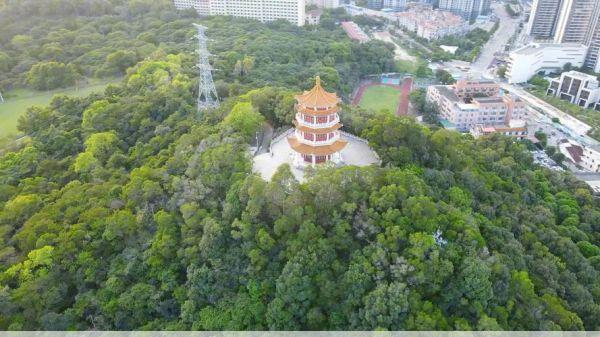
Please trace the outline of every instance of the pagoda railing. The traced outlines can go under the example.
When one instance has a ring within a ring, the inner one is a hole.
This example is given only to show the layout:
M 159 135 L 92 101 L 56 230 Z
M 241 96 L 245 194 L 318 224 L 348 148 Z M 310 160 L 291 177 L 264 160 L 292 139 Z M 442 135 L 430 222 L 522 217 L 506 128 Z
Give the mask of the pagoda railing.
M 311 123 L 307 122 L 303 119 L 301 114 L 296 114 L 296 121 L 300 124 L 308 127 L 317 129 L 320 128 L 325 128 L 332 127 L 339 123 L 340 123 L 340 119 L 338 115 L 333 121 L 325 123 Z
M 298 141 L 304 144 L 314 146 L 324 146 L 333 144 L 341 138 L 339 132 L 334 132 L 334 136 L 333 137 L 323 141 L 314 141 L 308 140 L 304 138 L 301 132 L 296 130 L 295 134 Z
M 292 127 L 284 131 L 277 136 L 271 140 L 271 143 L 275 143 L 288 136 L 293 133 L 294 133 L 295 129 L 295 128 Z

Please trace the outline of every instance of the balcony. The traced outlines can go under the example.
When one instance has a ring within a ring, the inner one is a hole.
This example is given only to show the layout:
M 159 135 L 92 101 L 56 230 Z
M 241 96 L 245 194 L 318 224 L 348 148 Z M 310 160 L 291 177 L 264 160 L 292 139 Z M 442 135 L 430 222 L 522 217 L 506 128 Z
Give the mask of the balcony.
M 331 138 L 327 140 L 323 141 L 313 141 L 305 139 L 301 132 L 297 130 L 295 130 L 295 134 L 296 138 L 300 143 L 312 146 L 323 146 L 330 145 L 341 139 L 340 132 L 334 132 L 334 136 Z
M 321 128 L 328 128 L 340 123 L 340 120 L 338 115 L 336 115 L 336 117 L 333 121 L 325 123 L 311 123 L 307 122 L 303 119 L 301 114 L 297 113 L 295 118 L 298 123 L 307 127 L 318 129 Z

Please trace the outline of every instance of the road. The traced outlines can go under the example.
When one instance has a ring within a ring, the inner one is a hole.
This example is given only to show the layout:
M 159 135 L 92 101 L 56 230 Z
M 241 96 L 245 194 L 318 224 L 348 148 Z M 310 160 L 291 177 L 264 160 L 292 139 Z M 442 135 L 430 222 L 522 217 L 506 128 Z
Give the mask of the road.
M 595 140 L 586 135 L 586 134 L 592 127 L 542 100 L 520 87 L 506 83 L 500 83 L 501 88 L 506 91 L 516 94 L 520 97 L 527 103 L 538 111 L 542 111 L 549 119 L 558 118 L 561 124 L 568 129 L 571 137 L 578 141 L 591 146 L 597 146 L 599 143 Z
M 266 123 L 263 126 L 263 131 L 257 133 L 257 141 L 260 142 L 260 146 L 257 150 L 254 156 L 259 155 L 265 153 L 269 151 L 269 147 L 271 140 L 273 137 L 273 132 L 274 132 L 273 128 L 270 124 Z
M 499 28 L 482 49 L 480 56 L 471 64 L 471 68 L 472 72 L 483 75 L 494 59 L 494 53 L 504 51 L 504 47 L 519 28 L 519 23 L 523 20 L 519 17 L 517 18 L 513 18 L 506 12 L 502 3 L 494 3 L 491 8 L 499 19 Z

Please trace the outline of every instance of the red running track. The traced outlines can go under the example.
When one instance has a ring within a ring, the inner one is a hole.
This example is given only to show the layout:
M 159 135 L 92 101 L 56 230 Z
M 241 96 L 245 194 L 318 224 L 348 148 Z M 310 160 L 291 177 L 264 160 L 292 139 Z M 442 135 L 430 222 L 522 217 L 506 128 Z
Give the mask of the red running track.
M 401 86 L 397 85 L 388 84 L 380 83 L 369 83 L 361 85 L 357 91 L 352 101 L 352 105 L 358 105 L 362 99 L 367 88 L 374 86 L 387 86 L 395 88 L 400 90 L 400 101 L 396 112 L 398 116 L 399 115 L 407 115 L 409 111 L 409 97 L 413 82 L 412 78 L 405 78 Z
M 411 88 L 412 90 L 413 79 L 409 77 L 410 78 L 405 78 L 401 87 L 400 101 L 399 104 L 397 111 L 397 115 L 408 115 L 409 111 L 410 96 Z

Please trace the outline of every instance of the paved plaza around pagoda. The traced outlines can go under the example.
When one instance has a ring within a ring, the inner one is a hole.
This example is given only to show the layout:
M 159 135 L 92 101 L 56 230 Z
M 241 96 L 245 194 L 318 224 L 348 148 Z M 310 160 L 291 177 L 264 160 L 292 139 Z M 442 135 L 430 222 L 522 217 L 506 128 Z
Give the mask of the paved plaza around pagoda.
M 287 136 L 275 138 L 271 146 L 271 152 L 264 153 L 254 157 L 253 164 L 253 171 L 261 175 L 262 178 L 269 181 L 279 167 L 284 164 L 289 164 L 292 172 L 298 181 L 304 181 L 304 170 L 293 165 L 293 160 L 294 152 L 288 143 Z M 342 160 L 344 165 L 367 166 L 380 164 L 380 160 L 376 152 L 371 149 L 366 141 L 357 137 L 346 133 L 342 133 L 342 139 L 348 141 L 348 145 L 341 151 Z

